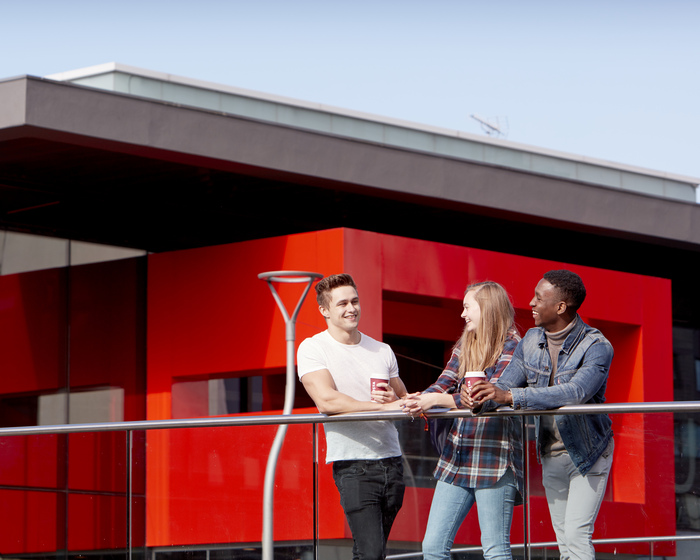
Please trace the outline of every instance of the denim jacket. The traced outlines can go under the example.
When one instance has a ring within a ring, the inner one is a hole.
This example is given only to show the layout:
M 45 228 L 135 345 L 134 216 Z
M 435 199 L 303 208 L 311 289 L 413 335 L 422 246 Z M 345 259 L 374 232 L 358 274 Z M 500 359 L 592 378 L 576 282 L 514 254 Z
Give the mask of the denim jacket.
M 550 387 L 551 360 L 544 328 L 530 328 L 516 349 L 511 362 L 495 385 L 504 390 L 511 390 L 514 409 L 547 410 L 570 404 L 603 403 L 610 365 L 613 357 L 613 347 L 602 333 L 586 324 L 577 315 L 574 327 L 565 340 L 560 351 L 554 382 Z M 555 420 L 563 442 L 570 457 L 581 474 L 585 475 L 604 452 L 612 437 L 611 420 L 607 414 L 557 415 Z M 540 452 L 540 417 L 535 417 L 538 457 Z

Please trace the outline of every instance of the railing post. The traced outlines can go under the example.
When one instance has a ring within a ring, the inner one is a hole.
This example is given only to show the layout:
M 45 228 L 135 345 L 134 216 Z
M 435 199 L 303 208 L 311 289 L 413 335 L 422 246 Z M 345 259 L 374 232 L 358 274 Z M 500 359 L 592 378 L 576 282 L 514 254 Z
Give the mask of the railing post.
M 313 556 L 314 560 L 319 560 L 318 555 L 319 540 L 318 529 L 319 490 L 318 484 L 319 480 L 318 453 L 318 434 L 317 423 L 312 423 L 313 459 L 313 544 Z
M 132 471 L 133 461 L 133 434 L 132 430 L 126 430 L 126 468 L 127 472 L 126 505 L 127 527 L 126 534 L 127 560 L 132 560 L 133 534 L 132 530 L 133 522 L 133 512 L 132 508 L 133 496 L 133 475 Z
M 294 271 L 276 271 L 258 274 L 258 278 L 266 281 L 279 308 L 285 321 L 286 357 L 286 383 L 283 415 L 290 415 L 293 409 L 295 392 L 295 358 L 294 354 L 295 338 L 295 324 L 298 313 L 305 298 L 313 283 L 323 277 L 321 273 Z M 268 459 L 265 475 L 264 485 L 263 506 L 262 560 L 273 560 L 274 555 L 273 532 L 274 482 L 277 463 L 281 448 L 285 438 L 288 425 L 284 424 L 278 427 Z M 289 315 L 284 304 L 274 286 L 272 282 L 285 283 L 307 283 L 292 315 Z
M 523 448 L 522 450 L 523 456 L 523 466 L 524 474 L 523 478 L 524 492 L 523 498 L 524 502 L 523 507 L 523 520 L 524 556 L 525 560 L 531 560 L 531 547 L 530 518 L 529 512 L 530 504 L 530 476 L 529 451 L 528 422 L 526 416 L 521 416 L 521 424 Z M 517 419 L 512 420 L 517 422 Z

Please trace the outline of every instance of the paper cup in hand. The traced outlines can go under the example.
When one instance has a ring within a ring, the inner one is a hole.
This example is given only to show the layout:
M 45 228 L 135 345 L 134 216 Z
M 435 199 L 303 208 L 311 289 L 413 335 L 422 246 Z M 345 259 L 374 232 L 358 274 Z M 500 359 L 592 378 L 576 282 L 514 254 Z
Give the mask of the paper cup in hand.
M 386 391 L 388 388 L 383 386 L 381 387 L 378 386 L 379 383 L 387 383 L 388 385 L 389 379 L 387 378 L 380 378 L 374 377 L 370 379 L 370 393 L 373 391 Z M 373 397 L 371 400 L 374 401 Z
M 470 372 L 465 372 L 464 381 L 465 386 L 468 393 L 471 394 L 472 387 L 479 381 L 486 380 L 486 374 L 482 371 L 472 371 Z

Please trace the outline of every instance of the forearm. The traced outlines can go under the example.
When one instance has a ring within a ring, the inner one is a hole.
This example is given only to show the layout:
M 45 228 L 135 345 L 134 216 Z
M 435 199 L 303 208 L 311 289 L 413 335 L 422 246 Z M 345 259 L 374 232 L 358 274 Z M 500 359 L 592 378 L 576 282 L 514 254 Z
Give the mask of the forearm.
M 377 412 L 385 410 L 383 404 L 371 401 L 359 401 L 345 394 L 336 391 L 332 394 L 326 395 L 315 398 L 314 401 L 317 407 L 322 414 L 331 415 L 356 412 Z
M 436 399 L 436 403 L 440 403 L 432 406 L 437 406 L 449 408 L 460 408 L 460 396 L 459 392 L 450 392 L 448 388 L 441 384 L 436 383 L 430 386 L 421 393 L 425 396 L 430 396 Z M 457 385 L 456 381 L 453 386 Z
M 585 393 L 577 384 L 571 383 L 564 383 L 564 384 L 547 387 L 535 387 L 515 388 L 511 389 L 513 407 L 517 409 L 546 410 L 572 404 L 580 404 L 586 402 Z
M 420 398 L 424 399 L 427 406 L 425 410 L 436 407 L 453 409 L 458 407 L 455 402 L 455 397 L 459 395 L 444 393 L 423 393 Z
M 324 414 L 331 415 L 355 412 L 375 412 L 388 410 L 382 403 L 369 400 L 365 401 L 356 399 L 338 390 L 328 370 L 318 370 L 318 371 L 305 374 L 301 379 L 303 385 L 309 395 L 313 400 L 320 412 Z
M 543 410 L 555 408 L 566 405 L 591 403 L 596 395 L 600 395 L 599 401 L 603 400 L 602 396 L 607 380 L 610 360 L 606 354 L 593 356 L 585 361 L 572 375 L 570 370 L 556 375 L 553 384 L 549 386 L 537 387 L 511 388 L 515 408 L 525 408 L 537 410 Z

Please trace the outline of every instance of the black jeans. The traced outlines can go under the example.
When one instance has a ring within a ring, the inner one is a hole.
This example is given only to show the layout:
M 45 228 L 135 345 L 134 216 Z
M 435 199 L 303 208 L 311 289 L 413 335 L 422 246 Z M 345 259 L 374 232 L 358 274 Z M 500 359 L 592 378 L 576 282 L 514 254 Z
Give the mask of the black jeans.
M 401 457 L 393 457 L 388 459 L 339 461 L 333 462 L 333 476 L 341 497 L 341 504 L 354 539 L 353 560 L 382 560 L 386 553 L 386 545 L 393 522 L 402 505 L 405 487 L 403 476 L 403 466 Z

